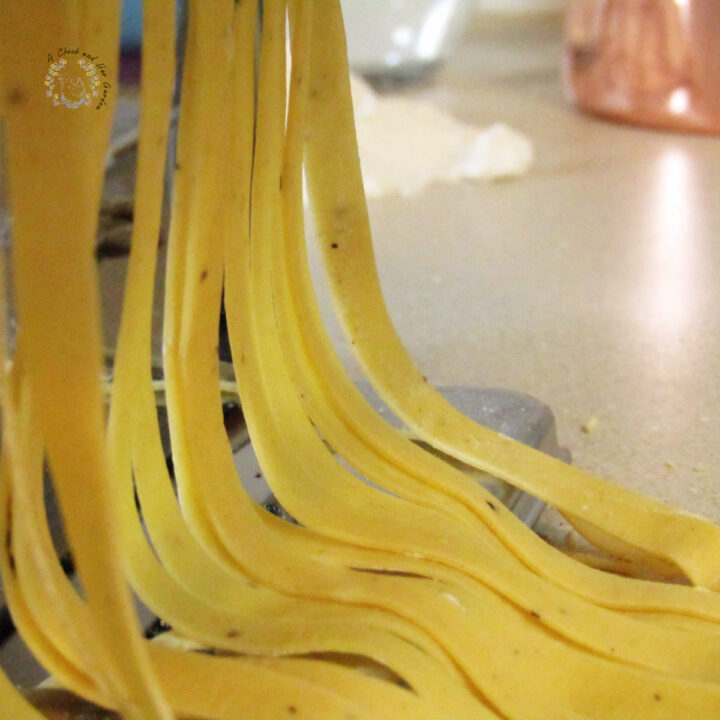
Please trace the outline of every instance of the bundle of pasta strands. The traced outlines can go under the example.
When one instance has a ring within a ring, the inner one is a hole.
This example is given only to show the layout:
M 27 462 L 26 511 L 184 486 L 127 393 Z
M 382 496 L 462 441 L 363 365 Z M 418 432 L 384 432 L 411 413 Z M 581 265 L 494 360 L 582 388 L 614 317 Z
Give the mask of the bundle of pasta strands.
M 304 161 L 340 310 L 371 378 L 397 410 L 409 396 L 408 425 L 428 424 L 419 403 L 434 400 L 430 386 L 396 381 L 410 363 L 387 322 L 373 266 L 354 142 L 341 16 L 336 2 L 263 1 L 260 36 L 255 2 L 191 1 L 183 74 L 164 300 L 164 372 L 175 477 L 169 477 L 158 426 L 151 369 L 151 317 L 174 69 L 173 4 L 167 0 L 145 3 L 141 122 L 133 238 L 107 424 L 103 416 L 97 286 L 92 254 L 110 113 L 61 113 L 32 99 L 30 69 L 8 75 L 9 59 L 20 55 L 21 37 L 52 45 L 56 33 L 74 34 L 80 46 L 101 26 L 104 56 L 117 56 L 117 8 L 113 3 L 47 5 L 4 2 L 3 111 L 7 132 L 18 333 L 2 382 L 3 430 L 0 569 L 14 620 L 34 653 L 62 687 L 128 718 L 514 718 L 715 718 L 720 711 L 720 601 L 713 591 L 615 577 L 578 564 L 543 543 L 469 478 L 391 429 L 366 405 L 345 374 L 321 324 L 305 256 L 301 179 Z M 467 434 L 426 436 L 447 452 L 471 445 L 473 462 L 532 489 L 609 540 L 684 569 L 691 579 L 710 585 L 710 565 L 694 547 L 710 552 L 716 530 L 558 465 L 550 470 L 531 453 L 468 425 L 485 443 L 466 443 Z M 223 296 L 239 395 L 256 454 L 276 496 L 303 525 L 286 524 L 252 502 L 237 476 L 223 422 L 217 351 L 218 317 Z M 84 592 L 70 586 L 55 557 L 42 502 L 43 462 L 50 467 Z M 153 642 L 142 640 L 130 607 L 130 589 L 173 629 Z M 71 217 L 50 192 L 60 166 L 85 192 Z M 0 682 L 2 709 L 16 718 L 39 716 L 7 682 Z M 678 546 L 658 547 L 651 510 L 671 526 Z M 583 508 L 590 492 L 607 498 L 608 522 Z M 643 517 L 644 529 L 619 530 L 613 516 L 621 511 Z M 389 371 L 374 366 L 384 351 Z M 365 485 L 348 466 L 380 488 Z

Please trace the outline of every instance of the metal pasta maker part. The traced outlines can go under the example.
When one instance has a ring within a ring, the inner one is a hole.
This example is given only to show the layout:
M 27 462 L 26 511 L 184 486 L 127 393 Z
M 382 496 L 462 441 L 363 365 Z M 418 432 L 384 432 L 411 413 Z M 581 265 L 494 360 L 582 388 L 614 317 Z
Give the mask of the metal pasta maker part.
M 570 462 L 570 453 L 558 443 L 555 419 L 549 407 L 540 401 L 526 394 L 511 390 L 448 385 L 438 387 L 439 392 L 456 408 L 480 424 L 504 435 L 566 462 Z M 534 527 L 545 506 L 544 502 L 504 482 L 444 455 L 420 441 L 416 441 L 420 446 L 437 455 L 475 478 L 485 486 L 528 526 Z M 285 519 L 291 519 L 265 482 L 260 468 L 250 446 L 246 446 L 235 454 L 236 465 L 249 493 L 270 511 Z M 385 417 L 392 426 L 402 428 L 402 423 L 395 417 L 369 384 L 359 383 L 358 387 L 375 409 Z

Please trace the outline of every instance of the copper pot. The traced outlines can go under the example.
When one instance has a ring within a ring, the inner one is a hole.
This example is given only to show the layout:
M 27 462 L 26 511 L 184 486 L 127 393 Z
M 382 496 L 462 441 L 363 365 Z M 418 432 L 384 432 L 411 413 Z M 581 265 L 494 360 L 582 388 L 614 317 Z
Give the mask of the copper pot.
M 564 70 L 565 88 L 570 98 L 585 111 L 615 120 L 670 129 L 714 133 L 720 133 L 720 2 L 716 0 L 570 0 L 566 12 Z

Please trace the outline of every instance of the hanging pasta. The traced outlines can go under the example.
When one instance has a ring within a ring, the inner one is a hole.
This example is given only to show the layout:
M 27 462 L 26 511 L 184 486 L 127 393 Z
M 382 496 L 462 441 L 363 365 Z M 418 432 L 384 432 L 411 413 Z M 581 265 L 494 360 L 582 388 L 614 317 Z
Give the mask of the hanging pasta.
M 618 720 L 712 720 L 720 715 L 720 611 L 717 526 L 618 488 L 479 427 L 447 405 L 416 369 L 389 322 L 375 268 L 355 141 L 342 17 L 338 0 L 263 0 L 261 14 L 254 0 L 190 0 L 180 99 L 164 289 L 163 370 L 174 474 L 168 472 L 156 410 L 151 350 L 154 291 L 175 78 L 174 1 L 145 0 L 140 115 L 132 240 L 107 418 L 101 381 L 103 350 L 94 244 L 117 78 L 119 2 L 0 0 L 0 83 L 12 229 L 11 273 L 18 329 L 11 348 L 1 327 L 2 448 L 0 460 L 0 572 L 13 619 L 31 650 L 61 688 L 131 720 L 192 717 L 216 720 L 306 717 L 317 719 Z M 304 232 L 303 170 L 339 316 L 368 376 L 384 399 L 419 437 L 441 450 L 552 502 L 596 544 L 668 575 L 682 571 L 694 587 L 616 576 L 585 566 L 546 544 L 469 477 L 393 429 L 367 404 L 345 372 L 325 332 L 310 279 Z M 218 361 L 218 321 L 224 301 L 236 385 L 255 452 L 274 494 L 302 525 L 284 523 L 251 500 L 238 476 L 224 424 Z M 42 500 L 44 465 L 51 473 L 83 591 L 70 584 L 57 560 Z M 55 48 L 61 36 L 67 48 L 90 48 L 101 59 L 53 61 L 43 93 L 35 86 L 42 57 L 27 48 Z M 39 712 L 0 674 L 0 715 L 38 720 Z M 132 592 L 173 629 L 151 640 L 143 639 L 132 607 Z M 106 81 L 95 80 L 102 61 Z

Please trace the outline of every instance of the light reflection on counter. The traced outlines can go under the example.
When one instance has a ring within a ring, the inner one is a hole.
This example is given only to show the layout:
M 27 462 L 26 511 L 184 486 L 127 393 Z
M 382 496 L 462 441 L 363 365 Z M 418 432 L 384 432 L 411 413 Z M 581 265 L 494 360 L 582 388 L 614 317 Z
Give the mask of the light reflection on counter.
M 643 260 L 639 290 L 639 313 L 644 332 L 652 334 L 655 341 L 667 347 L 670 352 L 677 350 L 696 310 L 697 250 L 693 240 L 696 235 L 693 226 L 698 210 L 695 206 L 697 201 L 696 178 L 691 160 L 687 153 L 677 147 L 668 147 L 658 158 L 648 197 L 647 212 L 648 223 L 646 255 Z

